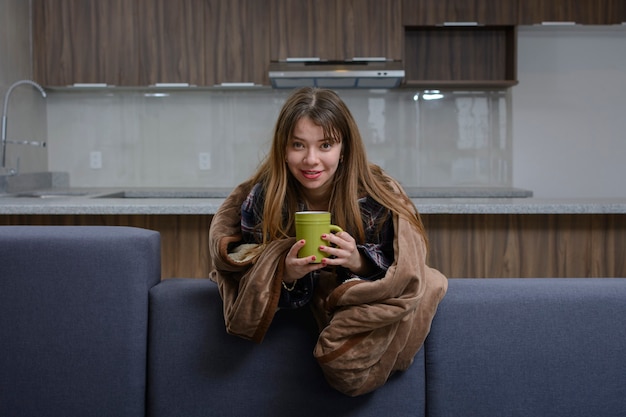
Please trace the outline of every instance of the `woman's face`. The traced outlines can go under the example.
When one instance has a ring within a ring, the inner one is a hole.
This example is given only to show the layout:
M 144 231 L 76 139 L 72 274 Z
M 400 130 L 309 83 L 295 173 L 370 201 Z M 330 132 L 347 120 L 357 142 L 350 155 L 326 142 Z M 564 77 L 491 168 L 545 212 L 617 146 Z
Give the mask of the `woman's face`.
M 323 128 L 313 123 L 310 118 L 304 117 L 297 122 L 292 137 L 288 140 L 286 152 L 287 165 L 291 173 L 302 186 L 310 197 L 327 195 L 331 191 L 333 177 L 339 165 L 342 152 L 342 144 L 337 142 L 333 138 L 325 137 Z

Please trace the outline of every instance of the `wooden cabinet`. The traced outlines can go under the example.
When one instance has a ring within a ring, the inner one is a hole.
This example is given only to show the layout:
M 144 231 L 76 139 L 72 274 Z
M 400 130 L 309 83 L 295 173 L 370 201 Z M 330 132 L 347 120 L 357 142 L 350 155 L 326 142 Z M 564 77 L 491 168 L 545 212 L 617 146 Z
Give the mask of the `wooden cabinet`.
M 357 57 L 385 57 L 389 59 L 398 60 L 402 59 L 403 32 L 401 22 L 401 0 L 350 0 L 348 1 L 337 1 L 337 31 L 338 57 L 351 59 Z
M 501 0 L 497 1 L 491 0 L 403 0 L 402 21 L 405 26 L 427 26 L 442 25 L 446 23 L 473 22 L 483 25 L 516 25 L 517 0 Z
M 140 13 L 143 18 L 139 29 L 142 57 L 140 64 L 143 86 L 158 83 L 188 83 L 193 85 L 208 86 L 224 83 L 242 83 L 269 84 L 266 68 L 269 62 L 269 11 L 266 0 L 181 0 L 177 1 L 165 0 L 138 0 L 142 5 Z
M 430 245 L 428 264 L 451 278 L 505 278 L 512 277 L 529 278 L 550 277 L 625 277 L 626 271 L 626 214 L 422 214 Z M 115 225 L 139 227 L 159 231 L 161 235 L 162 278 L 180 277 L 197 278 L 208 278 L 212 265 L 208 250 L 208 232 L 212 215 L 18 215 L 0 215 L 0 225 Z
M 140 74 L 139 85 L 150 85 L 158 83 L 187 83 L 195 85 L 203 85 L 205 81 L 204 57 L 205 51 L 205 38 L 203 30 L 205 17 L 204 12 L 205 0 L 179 0 L 175 2 L 159 0 L 136 0 L 131 3 L 137 4 L 139 20 L 136 24 L 139 41 L 140 53 L 130 65 L 136 66 Z
M 269 0 L 210 0 L 205 8 L 204 27 L 205 44 L 204 51 L 205 85 L 211 85 L 223 83 L 251 82 L 256 84 L 269 85 L 268 68 L 270 57 L 269 23 L 270 17 Z
M 140 56 L 137 23 L 137 3 L 124 0 L 33 0 L 33 78 L 44 86 L 64 86 L 76 83 L 104 83 L 116 85 L 139 85 L 140 79 L 137 64 Z
M 200 86 L 211 86 L 225 82 L 253 82 L 259 84 L 268 84 L 267 67 L 269 60 L 269 0 L 136 0 L 33 0 L 33 24 L 34 78 L 44 86 L 64 86 L 76 83 L 104 83 L 117 86 L 146 86 L 158 83 L 187 83 Z
M 409 86 L 429 88 L 475 88 L 508 87 L 517 84 L 516 65 L 516 31 L 515 27 L 517 7 L 517 0 L 404 0 L 402 13 L 405 30 L 405 48 L 404 52 L 405 78 L 405 85 Z
M 518 24 L 523 25 L 539 24 L 543 22 L 571 22 L 581 24 L 601 25 L 606 24 L 618 24 L 626 20 L 626 2 L 623 0 L 518 0 Z
M 358 57 L 385 57 L 389 59 L 401 60 L 403 31 L 401 21 L 401 0 L 347 0 L 343 1 L 325 0 L 271 0 L 271 59 L 275 61 L 290 58 L 302 58 L 315 57 L 326 60 L 343 60 Z
M 514 26 L 492 27 L 409 27 L 405 33 L 405 85 L 428 88 L 460 88 L 467 87 L 474 88 L 509 87 L 517 83 L 516 68 L 516 31 Z
M 622 214 L 455 214 L 426 214 L 422 216 L 429 239 L 430 247 L 429 263 L 450 278 L 495 278 L 502 277 L 537 278 L 622 277 L 626 276 L 626 259 L 623 255 L 626 251 L 626 215 Z

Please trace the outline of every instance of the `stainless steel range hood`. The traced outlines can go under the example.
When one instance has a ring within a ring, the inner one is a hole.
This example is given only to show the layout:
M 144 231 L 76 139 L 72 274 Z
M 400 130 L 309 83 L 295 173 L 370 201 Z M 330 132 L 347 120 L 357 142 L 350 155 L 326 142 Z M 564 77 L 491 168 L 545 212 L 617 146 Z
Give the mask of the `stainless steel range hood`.
M 269 77 L 273 88 L 295 88 L 305 86 L 314 86 L 326 88 L 391 88 L 398 87 L 406 74 L 400 61 L 390 61 L 383 58 L 376 60 L 325 61 L 314 58 L 305 58 L 271 62 L 269 68 Z

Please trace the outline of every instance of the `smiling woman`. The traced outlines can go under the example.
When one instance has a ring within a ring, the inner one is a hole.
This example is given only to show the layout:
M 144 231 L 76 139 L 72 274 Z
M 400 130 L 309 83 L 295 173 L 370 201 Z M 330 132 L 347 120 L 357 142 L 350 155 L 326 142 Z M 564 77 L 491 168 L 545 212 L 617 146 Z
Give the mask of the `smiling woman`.
M 316 313 L 320 330 L 315 355 L 331 385 L 338 390 L 352 396 L 367 393 L 383 385 L 392 372 L 406 369 L 426 337 L 437 305 L 446 292 L 447 280 L 440 272 L 426 265 L 427 248 L 425 232 L 418 211 L 400 185 L 379 167 L 368 162 L 360 132 L 350 111 L 336 93 L 330 90 L 306 87 L 294 91 L 287 99 L 279 114 L 270 151 L 256 173 L 228 196 L 213 218 L 209 235 L 209 247 L 215 268 L 210 278 L 219 283 L 224 303 L 225 321 L 229 333 L 260 342 L 278 309 L 296 309 L 311 303 Z M 325 254 L 320 263 L 315 255 L 299 255 L 306 239 L 295 239 L 295 213 L 304 211 L 328 211 L 334 224 L 342 230 L 335 233 L 323 233 L 318 251 Z M 390 347 L 372 352 L 367 347 L 373 345 Z

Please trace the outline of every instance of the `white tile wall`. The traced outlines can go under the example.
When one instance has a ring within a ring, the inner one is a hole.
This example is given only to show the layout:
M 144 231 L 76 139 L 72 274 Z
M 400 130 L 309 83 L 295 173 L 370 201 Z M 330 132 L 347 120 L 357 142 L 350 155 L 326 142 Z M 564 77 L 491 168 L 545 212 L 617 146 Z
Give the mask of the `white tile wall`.
M 49 159 L 51 170 L 69 171 L 72 186 L 234 186 L 249 176 L 263 157 L 269 146 L 276 117 L 289 91 L 264 89 L 259 91 L 211 92 L 203 91 L 169 92 L 162 98 L 138 91 L 94 92 L 53 92 L 50 96 L 48 109 Z M 468 185 L 510 185 L 511 137 L 507 119 L 509 98 L 506 92 L 445 93 L 442 99 L 426 101 L 420 92 L 409 90 L 337 90 L 354 114 L 366 144 L 369 158 L 382 166 L 407 186 Z M 93 151 L 102 152 L 102 169 L 90 169 L 89 154 Z M 201 170 L 198 165 L 198 154 L 206 152 L 211 154 L 211 170 Z

